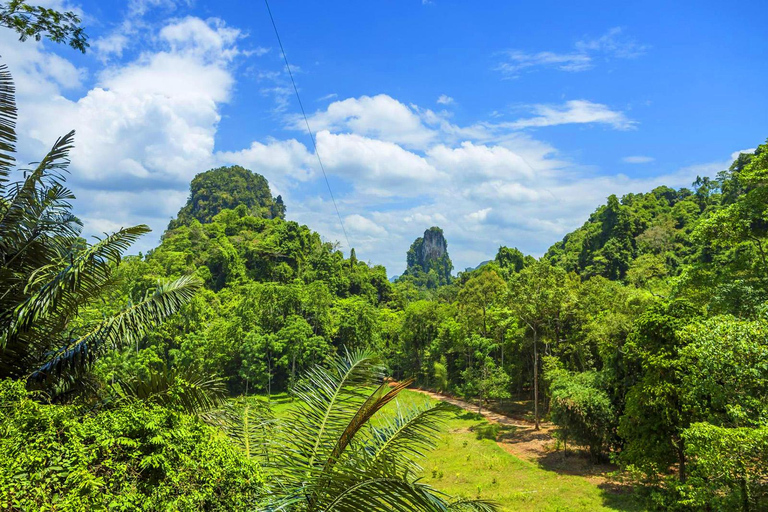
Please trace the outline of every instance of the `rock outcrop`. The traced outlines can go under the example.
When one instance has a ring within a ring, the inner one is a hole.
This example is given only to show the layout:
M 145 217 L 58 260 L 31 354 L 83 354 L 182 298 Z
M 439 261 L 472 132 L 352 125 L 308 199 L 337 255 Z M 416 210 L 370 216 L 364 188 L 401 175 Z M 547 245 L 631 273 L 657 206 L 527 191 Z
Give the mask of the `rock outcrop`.
M 431 288 L 450 283 L 452 278 L 451 273 L 453 266 L 447 251 L 447 243 L 442 230 L 438 227 L 431 227 L 425 231 L 423 236 L 416 239 L 411 246 L 407 254 L 407 269 L 403 275 L 413 276 L 417 284 Z

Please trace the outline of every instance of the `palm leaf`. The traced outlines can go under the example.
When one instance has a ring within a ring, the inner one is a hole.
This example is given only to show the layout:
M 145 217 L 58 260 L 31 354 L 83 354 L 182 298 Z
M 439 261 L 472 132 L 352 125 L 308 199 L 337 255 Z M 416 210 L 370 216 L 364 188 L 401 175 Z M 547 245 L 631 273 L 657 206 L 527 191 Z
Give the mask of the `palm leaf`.
M 41 322 L 47 323 L 55 328 L 65 323 L 83 302 L 99 295 L 109 280 L 114 268 L 120 262 L 122 254 L 138 237 L 150 231 L 147 226 L 141 225 L 134 227 L 121 229 L 87 248 L 78 255 L 62 270 L 57 269 L 58 265 L 54 262 L 39 268 L 29 277 L 27 288 L 36 291 L 12 311 L 5 312 L 12 316 L 7 322 L 9 327 L 0 334 L 0 348 L 4 348 L 18 336 L 31 330 L 33 326 L 39 327 Z
M 271 432 L 274 422 L 274 418 L 269 407 L 259 400 L 245 395 L 226 402 L 221 409 L 214 411 L 203 416 L 204 420 L 208 423 L 220 427 L 229 437 L 249 458 L 259 456 L 267 459 L 270 453 L 268 448 L 271 443 Z
M 14 158 L 16 138 L 15 126 L 17 115 L 17 110 L 15 100 L 15 88 L 12 77 L 6 65 L 3 63 L 0 67 L 0 195 L 3 194 L 10 170 L 15 163 L 15 158 Z
M 284 448 L 273 462 L 289 469 L 285 474 L 286 478 L 294 478 L 297 483 L 305 480 L 307 471 L 320 473 L 350 421 L 369 397 L 369 387 L 382 377 L 382 369 L 377 358 L 365 351 L 348 352 L 331 362 L 329 368 L 315 367 L 306 372 L 305 376 L 291 390 L 297 405 L 287 416 L 285 423 L 290 431 L 283 431 Z
M 31 383 L 49 382 L 65 373 L 76 374 L 86 369 L 95 358 L 107 349 L 124 346 L 140 339 L 151 329 L 181 309 L 183 305 L 189 302 L 201 285 L 194 277 L 187 276 L 158 286 L 153 295 L 138 304 L 132 306 L 98 324 L 94 329 L 82 336 L 73 340 L 49 356 L 46 362 L 33 372 L 29 379 Z
M 366 453 L 370 456 L 369 467 L 374 468 L 386 467 L 389 471 L 393 470 L 402 474 L 416 474 L 422 469 L 416 461 L 425 457 L 428 450 L 434 449 L 442 423 L 445 418 L 450 406 L 442 401 L 435 404 L 413 407 L 405 407 L 398 403 L 395 413 L 372 428 L 371 437 L 366 448 Z
M 333 500 L 321 508 L 317 509 L 329 512 L 350 512 L 364 510 L 374 512 L 444 512 L 452 510 L 474 510 L 480 512 L 491 512 L 497 510 L 496 506 L 490 502 L 479 500 L 463 500 L 451 502 L 449 497 L 432 488 L 428 485 L 397 478 L 371 478 L 362 480 L 354 484 L 343 487 Z
M 22 225 L 22 221 L 26 218 L 28 210 L 35 208 L 39 203 L 38 189 L 60 186 L 63 176 L 61 171 L 65 171 L 69 163 L 69 151 L 74 147 L 73 143 L 75 134 L 74 129 L 56 141 L 52 148 L 34 170 L 27 175 L 24 181 L 17 183 L 15 187 L 6 194 L 6 200 L 0 213 L 0 234 L 10 233 L 18 226 Z
M 119 400 L 140 401 L 159 405 L 168 408 L 185 412 L 191 414 L 203 414 L 223 405 L 226 400 L 226 390 L 222 379 L 200 374 L 190 367 L 182 369 L 164 368 L 159 371 L 152 371 L 144 378 L 134 377 L 109 384 L 110 390 Z
M 272 473 L 277 484 L 269 498 L 266 510 L 296 510 L 338 512 L 366 510 L 377 511 L 430 511 L 467 510 L 489 511 L 497 509 L 492 503 L 470 500 L 451 501 L 449 497 L 416 480 L 411 475 L 418 466 L 414 461 L 434 444 L 439 423 L 446 409 L 445 404 L 411 409 L 397 407 L 393 416 L 373 425 L 375 418 L 410 383 L 406 382 L 393 385 L 381 384 L 372 389 L 371 385 L 382 377 L 378 363 L 369 353 L 357 352 L 345 354 L 334 361 L 328 369 L 318 367 L 309 371 L 291 391 L 298 402 L 283 422 L 278 422 L 272 434 L 277 440 L 263 466 Z

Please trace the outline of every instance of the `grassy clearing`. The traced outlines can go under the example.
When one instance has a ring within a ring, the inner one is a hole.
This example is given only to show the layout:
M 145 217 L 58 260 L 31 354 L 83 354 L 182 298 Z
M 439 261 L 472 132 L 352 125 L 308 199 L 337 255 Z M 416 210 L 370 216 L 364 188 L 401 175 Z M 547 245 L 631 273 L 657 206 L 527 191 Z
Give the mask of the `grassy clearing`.
M 536 463 L 520 459 L 501 448 L 495 440 L 500 426 L 490 424 L 480 416 L 456 407 L 452 412 L 436 449 L 423 464 L 424 468 L 423 476 L 424 482 L 453 495 L 468 497 L 480 497 L 493 500 L 500 504 L 505 511 L 638 511 L 643 509 L 631 494 L 612 492 L 609 485 L 595 478 L 547 470 Z M 401 396 L 403 402 L 419 403 L 428 400 L 425 396 L 406 390 Z M 502 432 L 502 437 L 507 437 L 508 432 Z
M 546 469 L 545 465 L 522 459 L 504 450 L 496 441 L 496 437 L 515 440 L 514 428 L 491 424 L 475 413 L 454 406 L 447 421 L 437 447 L 422 464 L 424 482 L 455 496 L 480 497 L 497 502 L 503 511 L 639 511 L 643 509 L 633 495 L 625 492 L 617 492 L 601 478 L 568 474 L 567 464 L 557 464 L 557 470 Z M 277 416 L 284 414 L 292 406 L 289 397 L 285 394 L 271 396 L 270 405 Z M 399 396 L 399 402 L 407 405 L 423 403 L 431 399 L 417 392 L 405 391 Z M 555 453 L 552 457 L 560 457 L 562 453 Z

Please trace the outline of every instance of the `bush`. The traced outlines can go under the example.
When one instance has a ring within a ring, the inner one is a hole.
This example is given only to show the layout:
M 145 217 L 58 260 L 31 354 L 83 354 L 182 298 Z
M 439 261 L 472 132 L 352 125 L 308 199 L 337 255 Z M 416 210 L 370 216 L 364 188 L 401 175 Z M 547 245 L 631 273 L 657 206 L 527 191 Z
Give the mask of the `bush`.
M 683 435 L 689 460 L 690 476 L 685 484 L 685 490 L 683 504 L 697 508 L 707 508 L 711 510 L 768 510 L 768 427 L 750 428 L 724 428 L 704 423 L 697 423 L 686 429 Z
M 157 407 L 133 403 L 113 409 L 84 414 L 78 407 L 67 405 L 44 405 L 30 399 L 20 382 L 0 381 L 0 510 L 241 510 L 253 508 L 264 484 L 259 467 L 244 457 L 219 431 L 202 423 L 196 418 Z
M 597 374 L 590 372 L 575 374 L 558 370 L 547 377 L 551 380 L 551 421 L 558 426 L 558 437 L 566 444 L 570 440 L 577 444 L 588 447 L 591 458 L 596 461 L 602 459 L 605 451 L 612 444 L 616 423 L 616 416 L 607 393 L 597 386 Z

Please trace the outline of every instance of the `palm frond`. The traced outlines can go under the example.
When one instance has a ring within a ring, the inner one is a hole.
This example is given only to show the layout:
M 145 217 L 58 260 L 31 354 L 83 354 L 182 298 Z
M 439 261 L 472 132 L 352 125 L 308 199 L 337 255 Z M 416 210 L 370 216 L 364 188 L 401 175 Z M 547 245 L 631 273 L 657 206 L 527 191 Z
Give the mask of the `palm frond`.
M 13 310 L 12 317 L 8 322 L 9 327 L 0 334 L 0 348 L 4 348 L 18 335 L 29 331 L 43 321 L 59 325 L 75 312 L 81 303 L 98 295 L 109 280 L 115 266 L 120 262 L 122 254 L 139 236 L 150 231 L 145 224 L 133 227 L 122 229 L 108 236 L 81 252 L 63 269 L 59 271 L 56 261 L 41 267 L 32 273 L 26 286 L 30 290 L 37 290 Z
M 428 451 L 435 448 L 441 425 L 446 416 L 450 406 L 442 401 L 433 405 L 427 404 L 421 406 L 407 407 L 398 403 L 394 414 L 385 418 L 372 428 L 371 435 L 366 447 L 366 452 L 370 458 L 368 465 L 371 469 L 382 468 L 402 474 L 417 474 L 421 469 L 417 461 L 425 457 Z
M 124 346 L 136 341 L 145 335 L 147 331 L 153 328 L 170 316 L 180 310 L 182 306 L 189 302 L 200 287 L 200 282 L 191 276 L 185 276 L 174 281 L 160 284 L 152 295 L 140 303 L 132 306 L 98 324 L 94 329 L 82 336 L 73 340 L 50 355 L 45 363 L 32 373 L 29 383 L 39 383 L 48 382 L 66 373 L 77 373 L 87 368 L 94 359 L 106 349 Z
M 339 460 L 347 447 L 355 436 L 373 417 L 376 413 L 393 400 L 402 390 L 407 388 L 413 382 L 411 380 L 398 383 L 392 388 L 386 383 L 382 383 L 368 398 L 359 408 L 337 440 L 323 468 L 323 473 L 328 473 Z
M 334 499 L 316 509 L 331 512 L 350 512 L 362 510 L 374 512 L 445 512 L 451 510 L 457 510 L 447 496 L 425 484 L 398 478 L 368 478 L 350 485 L 344 482 L 336 482 L 342 486 Z M 468 506 L 473 503 L 476 508 L 467 510 L 476 510 L 482 512 L 496 510 L 495 506 L 488 502 L 467 500 L 461 502 L 462 506 Z
M 271 432 L 275 419 L 269 407 L 260 400 L 246 396 L 242 396 L 228 401 L 219 409 L 203 415 L 203 419 L 208 423 L 217 426 L 223 430 L 233 442 L 249 457 L 258 457 L 267 458 L 269 454 L 269 446 L 271 442 Z
M 110 384 L 110 391 L 120 400 L 133 400 L 160 405 L 164 407 L 185 412 L 191 414 L 203 414 L 223 405 L 226 400 L 226 389 L 222 379 L 200 374 L 189 367 L 183 369 L 167 368 L 157 371 L 152 371 L 144 378 L 133 377 Z
M 15 126 L 17 115 L 17 110 L 15 100 L 15 86 L 11 75 L 6 65 L 2 64 L 0 67 L 0 195 L 3 195 L 5 184 L 8 180 L 8 176 L 11 168 L 15 163 L 15 158 L 14 158 L 16 138 Z
M 285 424 L 290 426 L 291 431 L 282 436 L 286 445 L 281 454 L 292 462 L 284 467 L 296 469 L 297 480 L 301 481 L 305 476 L 306 471 L 320 471 L 326 463 L 350 421 L 370 396 L 370 387 L 382 377 L 382 368 L 376 357 L 366 351 L 354 351 L 333 360 L 329 368 L 315 367 L 308 371 L 305 375 L 291 390 L 297 405 L 287 416 Z
M 39 203 L 39 190 L 62 185 L 63 173 L 69 164 L 69 152 L 74 146 L 74 129 L 56 141 L 52 148 L 34 170 L 27 175 L 24 181 L 17 183 L 13 190 L 7 192 L 3 207 L 0 211 L 0 234 L 10 233 L 17 227 L 21 225 L 29 210 L 35 208 Z
M 497 503 L 490 500 L 472 499 L 460 498 L 462 499 L 457 499 L 449 503 L 447 510 L 450 512 L 494 512 L 498 510 L 498 506 Z

